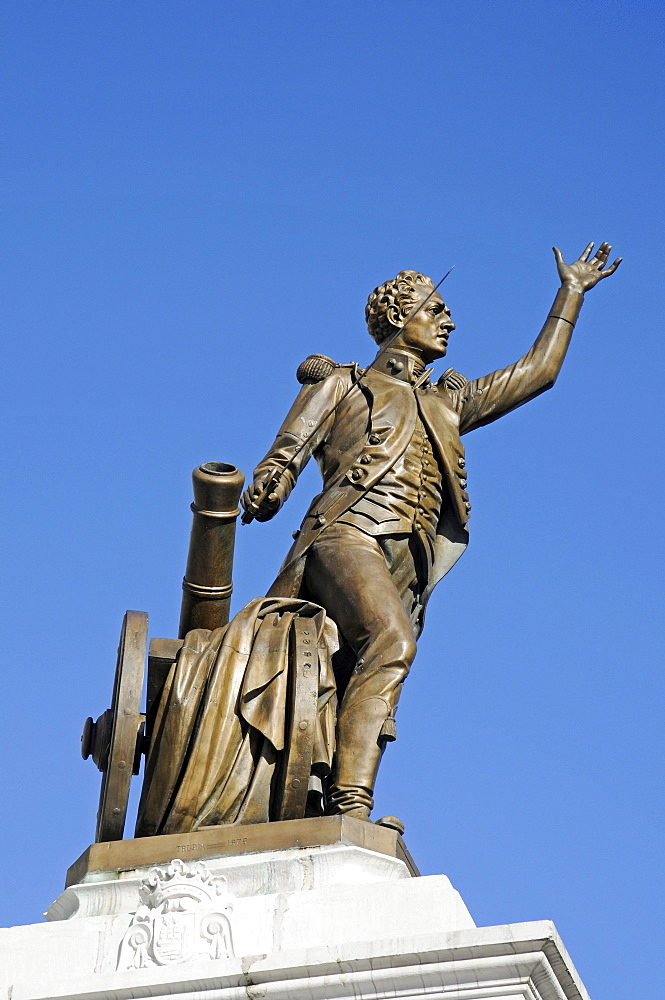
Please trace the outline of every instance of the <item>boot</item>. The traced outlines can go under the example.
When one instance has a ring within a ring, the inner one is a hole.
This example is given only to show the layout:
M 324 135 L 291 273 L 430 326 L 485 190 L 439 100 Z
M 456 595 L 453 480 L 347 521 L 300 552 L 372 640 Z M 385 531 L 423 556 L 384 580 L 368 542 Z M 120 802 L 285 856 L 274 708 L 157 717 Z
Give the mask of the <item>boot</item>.
M 337 725 L 337 737 L 333 768 L 332 783 L 327 796 L 327 814 L 344 814 L 367 820 L 374 804 L 373 791 L 380 762 L 386 742 L 395 740 L 394 710 L 385 698 L 379 697 L 368 697 L 356 703 L 343 703 Z

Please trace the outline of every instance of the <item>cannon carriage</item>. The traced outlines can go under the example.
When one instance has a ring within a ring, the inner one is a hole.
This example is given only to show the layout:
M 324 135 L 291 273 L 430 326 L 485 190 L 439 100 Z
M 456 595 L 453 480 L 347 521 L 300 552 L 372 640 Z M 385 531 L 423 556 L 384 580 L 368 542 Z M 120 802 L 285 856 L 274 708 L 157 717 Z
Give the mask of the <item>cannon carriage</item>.
M 86 718 L 81 739 L 81 752 L 84 759 L 91 758 L 102 773 L 102 780 L 95 838 L 97 842 L 122 839 L 126 820 L 131 777 L 140 773 L 141 760 L 149 751 L 159 699 L 169 671 L 175 662 L 187 633 L 194 628 L 216 629 L 228 623 L 232 588 L 232 568 L 239 499 L 245 477 L 235 466 L 219 462 L 210 462 L 197 467 L 192 474 L 194 491 L 192 528 L 183 591 L 178 638 L 148 638 L 148 613 L 128 610 L 123 619 L 119 643 L 111 706 L 95 720 Z M 146 688 L 145 712 L 140 709 L 144 684 Z
M 166 756 L 172 751 L 165 738 L 161 747 L 154 747 L 158 729 L 171 705 L 166 691 L 187 636 L 195 629 L 197 639 L 217 634 L 229 621 L 236 522 L 240 512 L 238 504 L 245 477 L 232 465 L 211 461 L 193 471 L 194 496 L 191 535 L 185 575 L 178 638 L 148 638 L 148 616 L 145 612 L 127 611 L 122 623 L 111 706 L 94 721 L 91 717 L 85 721 L 81 742 L 82 758 L 91 758 L 102 773 L 102 779 L 95 840 L 101 842 L 123 839 L 132 777 L 140 772 L 142 758 L 149 758 L 152 750 Z M 288 637 L 290 666 L 285 692 L 283 745 L 275 769 L 278 774 L 278 794 L 271 793 L 271 819 L 302 819 L 312 798 L 311 772 L 321 679 L 320 663 L 312 659 L 312 620 L 295 612 Z M 158 790 L 163 800 L 174 793 L 163 777 L 156 779 L 165 787 Z M 145 708 L 140 707 L 144 686 L 146 690 Z M 146 767 L 144 783 L 151 778 Z

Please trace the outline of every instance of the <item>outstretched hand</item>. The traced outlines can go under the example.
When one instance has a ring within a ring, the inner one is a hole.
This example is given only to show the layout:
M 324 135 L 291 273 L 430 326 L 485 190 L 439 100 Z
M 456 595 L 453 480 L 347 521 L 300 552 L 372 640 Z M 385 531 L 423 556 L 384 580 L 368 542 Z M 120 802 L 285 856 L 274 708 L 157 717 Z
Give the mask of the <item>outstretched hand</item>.
M 558 271 L 562 284 L 583 293 L 605 278 L 614 273 L 623 259 L 618 257 L 608 268 L 606 265 L 612 246 L 605 242 L 601 244 L 593 257 L 589 259 L 594 246 L 591 241 L 577 261 L 568 265 L 564 261 L 561 251 L 556 247 L 552 247 L 556 259 Z

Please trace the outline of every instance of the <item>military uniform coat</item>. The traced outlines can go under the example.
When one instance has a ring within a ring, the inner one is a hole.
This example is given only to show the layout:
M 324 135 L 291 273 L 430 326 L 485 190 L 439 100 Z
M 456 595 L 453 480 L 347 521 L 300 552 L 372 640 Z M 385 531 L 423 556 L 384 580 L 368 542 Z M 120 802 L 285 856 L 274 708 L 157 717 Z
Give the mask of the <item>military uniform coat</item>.
M 469 511 L 464 454 L 461 436 L 500 417 L 553 386 L 572 334 L 572 324 L 551 315 L 531 350 L 516 363 L 466 383 L 460 390 L 451 391 L 441 383 L 414 389 L 409 382 L 389 374 L 392 355 L 404 359 L 404 353 L 384 351 L 362 377 L 357 365 L 340 365 L 323 380 L 303 385 L 270 450 L 254 472 L 255 481 L 282 471 L 287 497 L 303 467 L 314 454 L 323 478 L 323 491 L 315 496 L 268 596 L 293 597 L 299 593 L 306 554 L 319 535 L 383 477 L 405 450 L 413 434 L 419 412 L 440 463 L 444 487 L 444 498 L 439 519 L 432 570 L 423 597 L 423 607 L 435 586 L 462 555 L 468 542 L 467 524 Z

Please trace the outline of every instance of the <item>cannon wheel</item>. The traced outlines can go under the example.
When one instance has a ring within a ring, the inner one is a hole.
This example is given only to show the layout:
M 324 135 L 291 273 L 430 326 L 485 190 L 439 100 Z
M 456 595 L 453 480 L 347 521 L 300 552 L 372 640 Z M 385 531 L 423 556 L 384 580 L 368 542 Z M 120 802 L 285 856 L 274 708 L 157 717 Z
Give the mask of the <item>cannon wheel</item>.
M 111 710 L 112 726 L 107 765 L 103 772 L 99 806 L 97 817 L 96 842 L 104 842 L 122 839 L 128 805 L 130 782 L 135 769 L 135 762 L 140 756 L 144 718 L 140 711 L 141 698 L 145 671 L 148 631 L 148 616 L 146 612 L 127 611 L 124 617 L 119 644 Z

